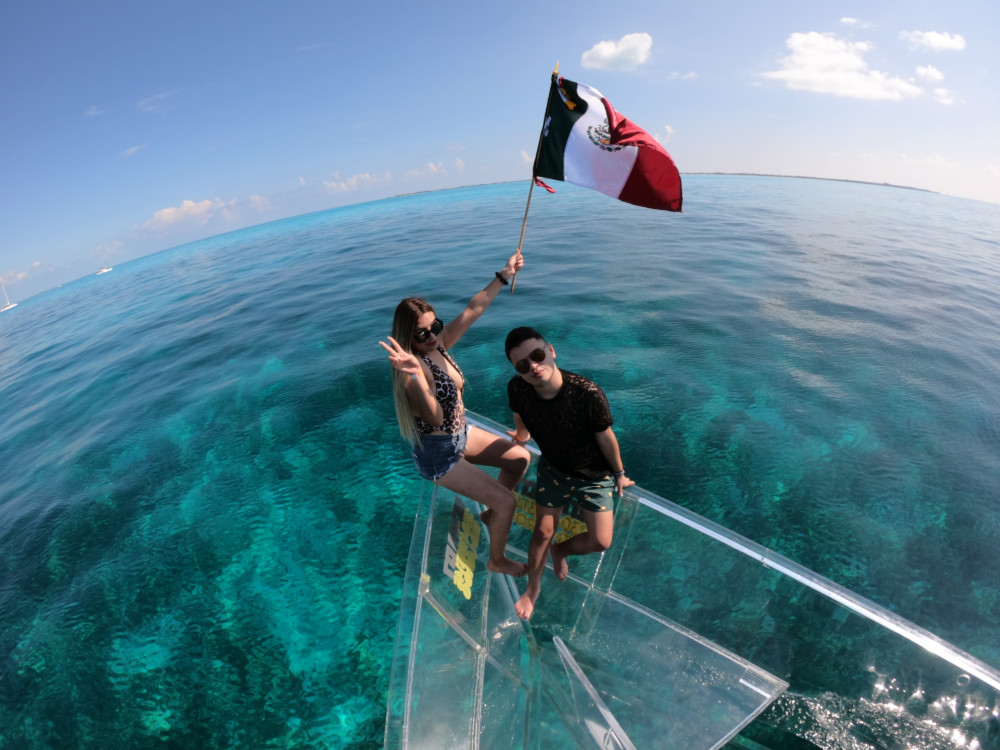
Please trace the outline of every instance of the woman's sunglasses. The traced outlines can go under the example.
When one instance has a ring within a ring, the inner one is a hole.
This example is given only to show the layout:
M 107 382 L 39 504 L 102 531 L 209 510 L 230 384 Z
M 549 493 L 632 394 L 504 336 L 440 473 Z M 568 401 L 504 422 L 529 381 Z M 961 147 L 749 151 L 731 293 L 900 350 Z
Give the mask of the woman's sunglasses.
M 414 334 L 414 339 L 419 343 L 425 343 L 430 336 L 440 334 L 444 326 L 443 321 L 437 318 L 436 317 L 429 329 L 423 328 L 417 328 Z
M 514 366 L 517 372 L 521 374 L 527 374 L 530 369 L 530 362 L 541 363 L 546 359 L 546 352 L 544 348 L 535 348 L 527 357 L 516 362 Z

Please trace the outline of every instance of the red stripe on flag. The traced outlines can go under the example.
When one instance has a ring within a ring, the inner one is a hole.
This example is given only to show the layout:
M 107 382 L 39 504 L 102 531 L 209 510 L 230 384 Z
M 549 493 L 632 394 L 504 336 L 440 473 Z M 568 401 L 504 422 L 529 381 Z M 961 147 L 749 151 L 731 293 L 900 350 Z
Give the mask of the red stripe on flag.
M 535 177 L 535 184 L 540 187 L 545 189 L 550 193 L 556 193 L 556 190 L 552 188 L 540 179 L 541 178 Z
M 618 197 L 622 201 L 643 207 L 680 212 L 682 205 L 682 191 L 680 175 L 672 159 L 663 146 L 644 130 L 614 110 L 609 101 L 604 97 L 602 101 L 607 114 L 611 144 L 636 147 L 638 151 L 636 161 Z

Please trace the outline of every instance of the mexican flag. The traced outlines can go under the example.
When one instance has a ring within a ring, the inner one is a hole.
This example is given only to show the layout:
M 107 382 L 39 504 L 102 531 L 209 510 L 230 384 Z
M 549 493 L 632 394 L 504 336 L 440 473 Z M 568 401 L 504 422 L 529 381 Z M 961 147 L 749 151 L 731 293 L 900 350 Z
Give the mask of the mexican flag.
M 545 123 L 534 171 L 535 182 L 545 187 L 542 177 L 573 183 L 638 206 L 680 212 L 682 204 L 682 191 L 680 175 L 670 155 L 651 135 L 614 110 L 606 98 L 594 88 L 553 75 Z

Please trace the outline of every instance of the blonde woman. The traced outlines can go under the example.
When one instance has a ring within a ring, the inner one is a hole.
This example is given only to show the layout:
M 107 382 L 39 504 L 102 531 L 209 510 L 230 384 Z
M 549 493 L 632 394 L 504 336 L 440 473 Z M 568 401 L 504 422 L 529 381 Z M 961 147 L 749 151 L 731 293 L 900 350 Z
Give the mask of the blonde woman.
M 492 512 L 486 514 L 490 532 L 490 555 L 487 567 L 492 571 L 517 576 L 523 576 L 527 567 L 506 557 L 505 549 L 515 508 L 513 489 L 524 475 L 531 458 L 526 449 L 510 440 L 494 436 L 481 429 L 467 425 L 462 395 L 467 381 L 449 351 L 494 300 L 500 290 L 524 264 L 522 254 L 515 253 L 482 291 L 475 295 L 462 312 L 446 325 L 438 318 L 433 307 L 421 297 L 404 298 L 396 308 L 389 343 L 379 342 L 388 353 L 393 372 L 395 406 L 401 433 L 411 444 L 414 463 L 422 477 L 485 505 Z M 475 464 L 497 467 L 501 470 L 496 480 Z

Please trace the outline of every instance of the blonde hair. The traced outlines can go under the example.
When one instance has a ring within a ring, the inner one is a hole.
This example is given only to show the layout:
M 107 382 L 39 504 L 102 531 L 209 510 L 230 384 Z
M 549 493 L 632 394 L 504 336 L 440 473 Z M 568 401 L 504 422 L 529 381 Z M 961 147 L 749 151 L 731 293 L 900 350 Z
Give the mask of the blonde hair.
M 394 314 L 392 330 L 392 336 L 405 350 L 412 353 L 412 342 L 416 331 L 418 318 L 426 312 L 434 312 L 434 308 L 421 297 L 404 298 L 398 305 Z M 415 417 L 406 394 L 408 375 L 397 369 L 393 369 L 393 392 L 395 409 L 401 435 L 413 446 L 420 441 L 420 433 L 416 426 Z

